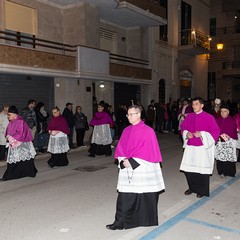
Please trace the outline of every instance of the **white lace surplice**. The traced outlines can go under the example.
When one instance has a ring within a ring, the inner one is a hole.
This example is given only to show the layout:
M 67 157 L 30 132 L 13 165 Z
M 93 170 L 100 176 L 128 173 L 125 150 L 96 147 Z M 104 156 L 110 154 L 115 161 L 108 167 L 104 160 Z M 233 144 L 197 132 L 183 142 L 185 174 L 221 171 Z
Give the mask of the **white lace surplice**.
M 107 145 L 112 143 L 111 132 L 110 133 L 110 128 L 109 124 L 102 124 L 104 125 L 100 125 L 94 126 L 93 134 L 92 138 L 91 143 L 94 143 L 100 145 Z
M 54 136 L 52 135 L 50 135 L 48 146 L 48 147 L 47 151 L 54 154 L 62 153 L 66 153 L 69 149 L 68 139 L 66 134 L 62 132 L 60 132 Z
M 32 142 L 22 142 L 20 146 L 16 147 L 9 147 L 8 151 L 7 162 L 7 163 L 11 164 L 12 163 L 17 163 L 17 162 L 29 160 L 35 157 L 36 153 Z
M 237 161 L 236 148 L 236 140 L 235 140 L 231 138 L 225 142 L 221 142 L 219 141 L 216 145 L 215 152 L 215 156 L 216 160 L 222 161 L 224 162 L 228 161 L 231 162 L 235 162 Z

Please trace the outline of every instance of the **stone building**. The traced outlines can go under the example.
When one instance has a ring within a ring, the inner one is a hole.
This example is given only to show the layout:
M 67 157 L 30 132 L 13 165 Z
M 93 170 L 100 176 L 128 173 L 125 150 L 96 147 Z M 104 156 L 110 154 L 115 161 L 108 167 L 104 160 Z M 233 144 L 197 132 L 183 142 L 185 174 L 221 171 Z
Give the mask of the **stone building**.
M 197 96 L 208 97 L 208 68 L 210 0 L 64 0 L 0 0 L 0 76 L 1 86 L 0 103 L 16 104 L 19 108 L 24 107 L 30 98 L 45 102 L 47 109 L 55 105 L 59 106 L 62 111 L 66 102 L 72 102 L 76 105 L 81 105 L 88 117 L 92 118 L 92 98 L 96 97 L 98 101 L 103 100 L 116 107 L 121 103 L 128 105 L 133 101 L 139 102 L 146 107 L 152 99 L 163 102 L 170 102 L 183 97 L 192 97 Z

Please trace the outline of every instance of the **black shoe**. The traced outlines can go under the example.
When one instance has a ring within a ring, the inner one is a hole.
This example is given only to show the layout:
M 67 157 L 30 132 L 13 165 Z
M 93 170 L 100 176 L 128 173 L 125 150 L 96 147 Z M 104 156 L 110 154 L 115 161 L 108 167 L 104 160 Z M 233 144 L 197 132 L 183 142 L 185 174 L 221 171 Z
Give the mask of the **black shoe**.
M 48 165 L 52 168 L 55 166 L 50 162 L 48 162 Z
M 92 157 L 94 158 L 96 156 L 94 154 L 90 154 L 87 156 Z
M 198 198 L 202 198 L 203 196 L 204 195 L 197 194 L 196 197 Z
M 106 225 L 106 228 L 110 230 L 123 230 L 123 227 L 119 226 L 118 226 L 113 223 L 113 224 Z
M 191 195 L 193 192 L 189 189 L 185 191 L 184 194 L 187 195 Z

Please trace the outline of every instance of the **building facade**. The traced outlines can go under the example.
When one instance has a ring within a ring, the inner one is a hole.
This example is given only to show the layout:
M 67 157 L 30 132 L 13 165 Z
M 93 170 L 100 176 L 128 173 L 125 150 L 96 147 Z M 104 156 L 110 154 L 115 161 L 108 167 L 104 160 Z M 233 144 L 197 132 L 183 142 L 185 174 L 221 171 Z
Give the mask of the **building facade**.
M 211 44 L 211 50 L 209 62 L 209 84 L 208 84 L 210 92 L 209 94 L 210 98 L 217 97 L 224 100 L 240 101 L 240 5 L 238 0 L 223 0 L 219 1 L 215 0 L 211 0 L 211 18 L 210 22 L 211 36 L 212 39 Z M 224 48 L 217 49 L 218 44 Z M 212 92 L 213 87 L 213 97 L 211 96 Z
M 24 107 L 30 98 L 45 102 L 47 109 L 57 105 L 62 111 L 67 101 L 81 106 L 90 119 L 92 115 L 92 97 L 96 97 L 98 101 L 103 100 L 116 107 L 121 103 L 130 105 L 132 100 L 140 103 L 146 107 L 152 99 L 166 103 L 171 102 L 179 98 L 199 96 L 208 98 L 208 73 L 209 31 L 210 0 L 117 0 L 111 0 L 105 1 L 95 0 L 0 0 L 1 15 L 0 20 L 0 71 L 1 89 L 0 103 L 16 104 L 19 108 Z

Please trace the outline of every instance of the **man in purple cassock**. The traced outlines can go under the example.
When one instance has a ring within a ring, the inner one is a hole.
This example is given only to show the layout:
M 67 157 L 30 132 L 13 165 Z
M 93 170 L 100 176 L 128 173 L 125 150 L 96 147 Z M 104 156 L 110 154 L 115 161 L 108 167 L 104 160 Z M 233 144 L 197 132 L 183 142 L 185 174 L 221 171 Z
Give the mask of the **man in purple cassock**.
M 156 135 L 153 129 L 145 124 L 141 119 L 141 111 L 138 105 L 129 106 L 127 117 L 131 125 L 125 128 L 118 143 L 115 154 L 115 157 L 118 161 L 119 172 L 117 190 L 118 188 L 118 196 L 114 223 L 106 226 L 108 230 L 116 230 L 127 229 L 142 226 L 153 226 L 158 225 L 158 214 L 157 207 L 159 195 L 165 188 L 160 165 L 162 159 L 160 150 Z
M 180 170 L 184 172 L 188 183 L 189 189 L 185 191 L 185 195 L 189 195 L 196 192 L 198 198 L 205 196 L 209 196 L 209 181 L 213 171 L 214 162 L 214 158 L 215 144 L 219 136 L 220 132 L 219 128 L 213 116 L 203 111 L 204 101 L 201 97 L 197 97 L 192 100 L 193 113 L 188 114 L 188 115 L 184 120 L 181 125 L 181 132 L 183 137 L 184 145 L 183 147 L 185 148 L 180 168 Z
M 235 119 L 229 115 L 230 111 L 229 106 L 227 105 L 222 105 L 220 108 L 220 115 L 216 120 L 217 123 L 220 129 L 220 134 L 219 140 L 216 146 L 215 158 L 217 159 L 216 165 L 218 173 L 221 177 L 232 176 L 230 177 L 235 177 L 236 171 L 236 163 L 237 159 L 236 150 L 236 142 L 238 138 L 237 133 L 237 125 Z
M 33 139 L 30 129 L 27 123 L 23 120 L 21 116 L 18 115 L 18 109 L 14 106 L 10 106 L 8 110 L 8 118 L 9 122 L 8 126 L 6 130 L 6 137 L 8 145 L 7 168 L 2 178 L 2 181 L 10 180 L 15 179 L 26 177 L 35 177 L 37 172 L 38 172 L 35 166 L 34 162 L 34 158 L 36 154 L 32 141 Z

